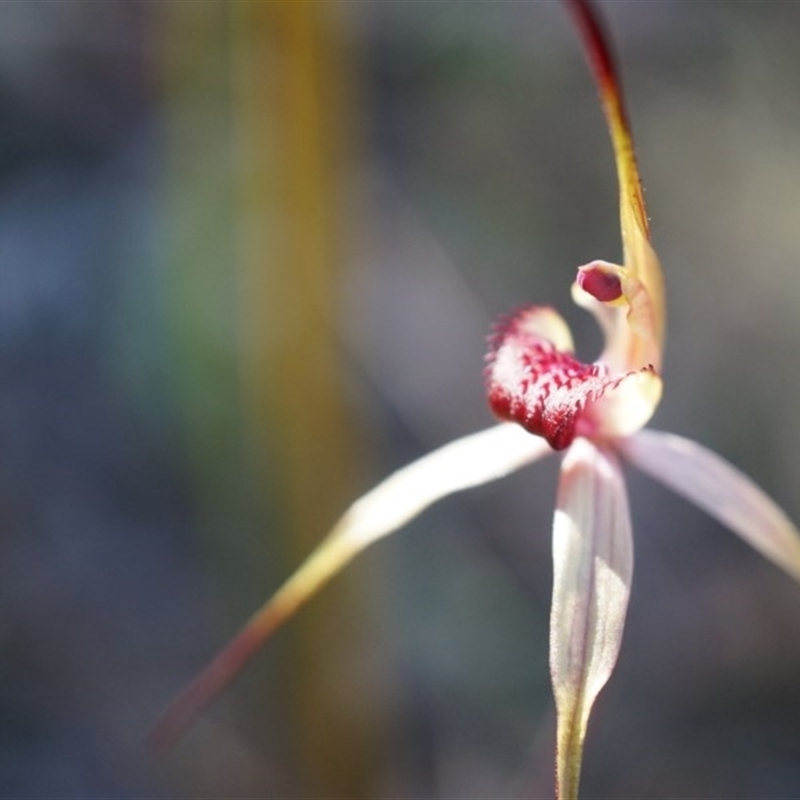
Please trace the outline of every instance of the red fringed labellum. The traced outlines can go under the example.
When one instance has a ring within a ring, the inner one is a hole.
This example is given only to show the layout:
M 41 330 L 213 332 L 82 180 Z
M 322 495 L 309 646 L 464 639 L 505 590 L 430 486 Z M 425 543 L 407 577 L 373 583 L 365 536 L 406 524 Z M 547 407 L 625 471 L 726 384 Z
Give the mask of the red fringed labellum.
M 489 404 L 495 415 L 504 420 L 516 422 L 532 434 L 543 436 L 555 450 L 566 449 L 577 435 L 591 436 L 600 430 L 592 412 L 594 404 L 633 373 L 613 374 L 603 364 L 585 364 L 576 359 L 557 336 L 547 337 L 551 329 L 555 335 L 567 327 L 552 309 L 534 306 L 523 310 L 498 326 L 490 341 L 491 349 L 487 358 L 486 385 Z M 555 319 L 560 327 L 552 328 Z

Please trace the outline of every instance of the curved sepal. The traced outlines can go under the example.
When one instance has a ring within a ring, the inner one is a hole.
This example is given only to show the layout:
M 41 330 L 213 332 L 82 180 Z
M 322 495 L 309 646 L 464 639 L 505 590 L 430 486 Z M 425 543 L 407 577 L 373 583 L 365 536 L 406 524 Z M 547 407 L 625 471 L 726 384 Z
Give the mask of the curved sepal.
M 609 338 L 606 355 L 602 358 L 620 369 L 651 363 L 659 371 L 663 346 L 665 322 L 665 308 L 662 272 L 659 261 L 650 243 L 650 233 L 643 191 L 635 156 L 633 141 L 624 104 L 621 86 L 607 41 L 599 20 L 588 0 L 567 0 L 583 39 L 586 52 L 598 89 L 613 145 L 618 176 L 620 195 L 620 218 L 625 268 L 630 278 L 639 282 L 648 295 L 653 312 L 650 327 L 646 330 L 632 331 L 626 328 L 626 321 L 621 311 L 613 314 L 613 336 Z
M 749 544 L 795 579 L 800 581 L 800 531 L 770 497 L 747 476 L 715 453 L 695 442 L 676 435 L 646 429 L 618 443 L 617 447 L 635 466 L 695 504 L 737 534 Z
M 149 741 L 156 749 L 163 750 L 172 746 L 200 713 L 222 690 L 275 631 L 354 557 L 372 542 L 395 531 L 436 501 L 452 493 L 497 479 L 552 452 L 546 443 L 524 432 L 514 425 L 500 425 L 449 443 L 396 472 L 354 503 L 318 547 L 276 593 L 251 618 L 236 636 L 171 704 L 151 732 Z

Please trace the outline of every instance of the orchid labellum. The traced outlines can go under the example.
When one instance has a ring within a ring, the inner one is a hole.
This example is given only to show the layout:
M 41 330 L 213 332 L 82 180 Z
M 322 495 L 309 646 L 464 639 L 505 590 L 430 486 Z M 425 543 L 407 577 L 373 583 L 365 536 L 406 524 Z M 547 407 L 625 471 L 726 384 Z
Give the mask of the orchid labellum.
M 563 451 L 553 528 L 554 583 L 550 627 L 550 666 L 557 709 L 556 792 L 562 800 L 577 797 L 584 740 L 592 705 L 614 669 L 621 643 L 632 577 L 632 527 L 620 459 L 625 459 L 708 512 L 792 576 L 800 581 L 800 534 L 783 512 L 748 478 L 703 446 L 674 435 L 644 429 L 662 394 L 661 366 L 665 314 L 661 268 L 650 242 L 648 220 L 620 86 L 602 30 L 587 0 L 567 0 L 586 47 L 611 136 L 619 180 L 623 257 L 621 266 L 598 260 L 579 268 L 571 290 L 574 301 L 595 315 L 605 336 L 605 347 L 596 362 L 587 365 L 574 358 L 570 331 L 562 318 L 550 307 L 527 307 L 499 324 L 492 338 L 485 374 L 489 405 L 502 424 L 458 440 L 401 469 L 354 503 L 314 552 L 169 708 L 152 733 L 153 742 L 164 747 L 175 741 L 201 709 L 212 700 L 276 628 L 367 545 L 396 530 L 434 502 L 454 492 L 491 481 L 550 454 Z

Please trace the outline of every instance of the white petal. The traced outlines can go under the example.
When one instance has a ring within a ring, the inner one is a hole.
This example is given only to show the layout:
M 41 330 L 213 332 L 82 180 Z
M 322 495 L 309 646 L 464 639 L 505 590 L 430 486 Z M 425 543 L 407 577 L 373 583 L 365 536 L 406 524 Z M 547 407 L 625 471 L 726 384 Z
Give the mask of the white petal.
M 671 434 L 644 429 L 628 439 L 619 441 L 618 448 L 634 465 L 686 498 L 736 533 L 757 550 L 796 579 L 800 581 L 800 532 L 775 502 L 748 477 L 712 451 L 690 440 Z
M 328 535 L 279 589 L 251 618 L 235 637 L 173 702 L 151 732 L 150 741 L 159 750 L 172 745 L 200 712 L 223 688 L 280 625 L 370 543 L 396 530 L 434 502 L 454 492 L 497 479 L 552 452 L 545 441 L 526 432 L 516 424 L 503 424 L 455 441 L 436 450 L 396 472 L 353 504 Z
M 570 448 L 562 466 L 553 534 L 554 580 L 550 638 L 550 664 L 558 715 L 557 789 L 560 800 L 577 797 L 584 737 L 592 704 L 612 673 L 620 648 L 632 577 L 633 547 L 630 518 L 624 478 L 614 453 L 596 447 L 585 439 L 577 439 Z
M 452 493 L 498 479 L 552 452 L 551 448 L 542 438 L 531 435 L 516 424 L 507 423 L 459 439 L 434 451 L 396 472 L 351 506 L 336 528 L 343 528 L 341 535 L 363 546 L 397 529 L 436 501 Z

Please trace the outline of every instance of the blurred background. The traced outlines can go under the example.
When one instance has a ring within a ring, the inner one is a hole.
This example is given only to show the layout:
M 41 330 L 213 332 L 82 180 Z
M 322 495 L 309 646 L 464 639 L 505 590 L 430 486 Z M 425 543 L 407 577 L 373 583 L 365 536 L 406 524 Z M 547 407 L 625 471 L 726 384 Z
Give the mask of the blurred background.
M 482 359 L 492 318 L 524 302 L 552 303 L 566 315 L 587 360 L 601 345 L 595 323 L 568 300 L 574 269 L 594 258 L 619 260 L 615 167 L 594 88 L 566 12 L 557 2 L 303 2 L 30 1 L 0 3 L 0 796 L 10 798 L 545 798 L 553 795 L 554 717 L 547 666 L 551 521 L 557 465 L 551 460 L 435 507 L 406 530 L 364 554 L 271 642 L 168 758 L 151 758 L 141 742 L 160 710 L 322 537 L 348 503 L 392 470 L 455 437 L 491 424 L 482 393 Z M 617 48 L 670 305 L 665 398 L 653 424 L 697 439 L 739 464 L 800 520 L 800 223 L 800 3 L 601 2 Z M 629 623 L 617 672 L 596 706 L 583 773 L 584 798 L 800 798 L 800 588 L 707 517 L 636 474 L 629 475 L 637 554 Z

